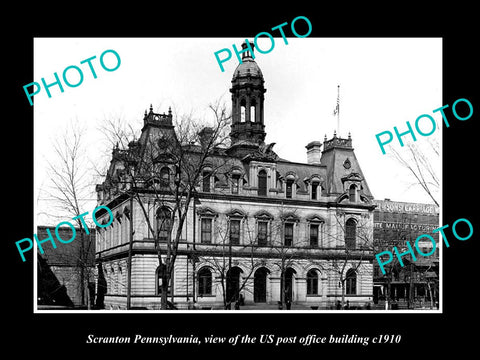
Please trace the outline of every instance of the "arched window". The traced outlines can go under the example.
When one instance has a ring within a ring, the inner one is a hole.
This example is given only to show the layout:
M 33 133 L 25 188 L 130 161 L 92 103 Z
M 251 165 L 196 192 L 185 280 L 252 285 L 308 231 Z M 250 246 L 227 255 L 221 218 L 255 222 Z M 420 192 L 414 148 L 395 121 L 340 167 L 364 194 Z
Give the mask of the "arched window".
M 356 202 L 356 186 L 352 184 L 349 189 L 349 201 L 352 202 Z
M 262 170 L 259 171 L 258 176 L 258 195 L 261 196 L 267 196 L 267 175 L 266 171 L 262 169 Z
M 168 208 L 162 207 L 157 210 L 156 222 L 157 236 L 159 240 L 165 242 L 170 239 L 172 223 L 171 218 L 171 213 Z
M 308 271 L 307 276 L 307 295 L 318 295 L 318 282 L 319 278 L 318 273 L 315 269 L 312 269 Z
M 356 245 L 356 221 L 352 218 L 351 218 L 346 221 L 345 230 L 345 243 L 346 249 L 355 249 Z
M 209 268 L 205 267 L 198 272 L 198 294 L 201 296 L 207 295 L 211 295 L 212 293 L 212 274 Z
M 240 122 L 245 122 L 246 120 L 246 103 L 245 99 L 242 99 L 240 103 Z
M 170 170 L 169 168 L 165 166 L 166 167 L 161 168 L 160 173 L 160 186 L 163 188 L 168 188 L 170 184 Z
M 356 293 L 357 274 L 356 273 L 353 269 L 349 269 L 346 274 L 345 285 L 345 293 L 348 295 L 355 295 Z
M 253 99 L 251 100 L 250 109 L 250 119 L 248 119 L 252 122 L 255 122 L 256 120 L 256 114 L 255 112 L 256 108 L 256 104 L 255 99 Z

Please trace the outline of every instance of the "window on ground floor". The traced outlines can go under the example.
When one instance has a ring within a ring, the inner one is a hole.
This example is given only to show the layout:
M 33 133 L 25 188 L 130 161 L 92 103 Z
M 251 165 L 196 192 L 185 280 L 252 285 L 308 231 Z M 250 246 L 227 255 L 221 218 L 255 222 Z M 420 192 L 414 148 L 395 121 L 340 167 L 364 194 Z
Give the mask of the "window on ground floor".
M 318 295 L 318 282 L 319 278 L 318 273 L 315 269 L 312 269 L 308 271 L 307 276 L 307 295 Z
M 207 295 L 211 295 L 212 293 L 212 274 L 209 268 L 203 267 L 198 273 L 198 294 L 201 296 Z
M 345 293 L 348 295 L 355 295 L 357 292 L 357 276 L 356 272 L 352 269 L 349 269 L 346 274 L 345 287 Z

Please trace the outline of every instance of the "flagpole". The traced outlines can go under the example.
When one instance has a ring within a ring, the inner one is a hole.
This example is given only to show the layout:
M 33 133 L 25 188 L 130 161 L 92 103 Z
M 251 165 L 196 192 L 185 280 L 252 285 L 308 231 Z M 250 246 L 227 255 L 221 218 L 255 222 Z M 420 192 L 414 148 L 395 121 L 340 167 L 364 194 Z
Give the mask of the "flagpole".
M 340 104 L 339 99 L 340 101 L 339 93 L 340 85 L 337 85 L 337 133 L 339 138 L 340 136 L 340 114 L 339 116 L 340 110 Z

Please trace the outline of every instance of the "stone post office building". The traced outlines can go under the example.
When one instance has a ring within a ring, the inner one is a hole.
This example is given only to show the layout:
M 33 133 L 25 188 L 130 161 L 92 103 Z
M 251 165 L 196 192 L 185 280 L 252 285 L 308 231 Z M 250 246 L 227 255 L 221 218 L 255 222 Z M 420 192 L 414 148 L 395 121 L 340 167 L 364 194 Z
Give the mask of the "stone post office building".
M 169 299 L 178 309 L 188 307 L 222 309 L 225 298 L 232 300 L 242 299 L 245 306 L 263 308 L 276 306 L 278 301 L 290 302 L 295 306 L 330 308 L 340 300 L 361 306 L 373 300 L 373 252 L 371 244 L 373 237 L 373 198 L 354 152 L 351 138 L 334 137 L 322 141 L 305 132 L 306 162 L 299 163 L 280 158 L 273 150 L 273 145 L 264 143 L 269 120 L 264 118 L 264 76 L 249 51 L 244 51 L 241 64 L 234 71 L 230 91 L 232 95 L 232 120 L 229 147 L 220 150 L 206 162 L 184 225 L 169 291 Z M 98 229 L 96 255 L 99 278 L 106 282 L 105 309 L 125 309 L 127 305 L 128 275 L 128 257 L 131 256 L 131 307 L 160 309 L 161 282 L 158 257 L 153 238 L 138 202 L 131 200 L 121 179 L 123 170 L 122 157 L 132 149 L 114 149 L 109 171 L 104 183 L 97 185 L 99 204 L 109 206 L 115 218 L 110 226 Z M 175 131 L 171 111 L 166 114 L 154 113 L 152 107 L 145 114 L 141 135 L 134 145 L 138 149 L 157 143 L 164 136 Z M 151 222 L 157 224 L 156 231 L 168 237 L 171 229 L 175 232 L 177 222 L 159 221 L 170 216 L 171 206 L 157 204 L 149 194 L 146 183 L 143 200 Z M 163 186 L 174 181 L 174 164 L 158 161 Z M 108 222 L 108 213 L 97 212 L 97 219 Z

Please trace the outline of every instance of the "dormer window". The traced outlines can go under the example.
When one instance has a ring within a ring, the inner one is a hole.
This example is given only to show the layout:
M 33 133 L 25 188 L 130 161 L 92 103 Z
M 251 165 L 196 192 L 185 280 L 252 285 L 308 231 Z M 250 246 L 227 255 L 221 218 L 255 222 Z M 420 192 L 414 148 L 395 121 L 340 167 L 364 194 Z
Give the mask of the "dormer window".
M 316 182 L 312 182 L 311 187 L 311 199 L 313 200 L 317 200 L 318 193 L 319 183 L 315 181 Z
M 202 190 L 204 192 L 210 192 L 210 183 L 211 173 L 208 171 L 204 171 L 202 175 L 203 175 Z
M 294 181 L 289 179 L 289 180 L 286 181 L 286 198 L 292 198 L 293 187 Z
M 267 196 L 267 172 L 263 169 L 259 171 L 258 176 L 258 195 L 261 196 Z
M 233 174 L 232 177 L 232 194 L 238 194 L 239 192 L 240 175 L 238 174 Z
M 356 202 L 356 190 L 357 190 L 356 186 L 352 184 L 349 189 L 349 201 L 352 202 Z
M 168 167 L 162 167 L 160 171 L 160 186 L 163 188 L 168 188 L 170 183 L 170 171 Z

